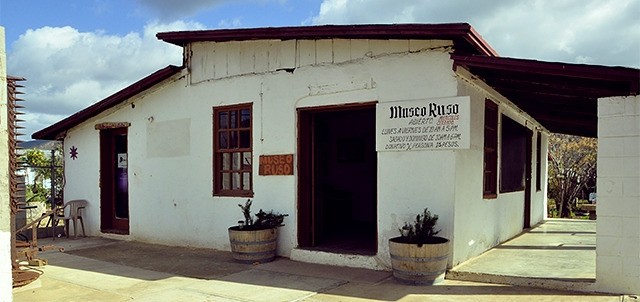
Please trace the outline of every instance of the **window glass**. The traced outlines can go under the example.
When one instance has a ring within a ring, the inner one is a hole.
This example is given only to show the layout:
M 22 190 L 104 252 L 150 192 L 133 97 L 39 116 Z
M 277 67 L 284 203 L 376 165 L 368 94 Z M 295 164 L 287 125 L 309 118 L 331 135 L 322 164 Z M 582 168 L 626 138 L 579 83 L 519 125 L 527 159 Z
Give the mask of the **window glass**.
M 220 132 L 219 135 L 219 140 L 218 145 L 219 143 L 219 148 L 224 149 L 230 148 L 229 147 L 229 143 L 228 132 Z
M 222 153 L 222 169 L 225 170 L 230 170 L 231 168 L 231 158 L 230 153 Z
M 231 132 L 230 133 L 229 148 L 232 149 L 238 148 L 238 135 L 237 131 L 233 131 Z
M 231 111 L 230 114 L 230 128 L 237 128 L 237 111 Z
M 251 152 L 245 152 L 243 153 L 242 168 L 245 169 L 251 169 L 252 161 Z
M 241 189 L 241 182 L 240 173 L 233 173 L 232 184 L 232 189 Z
M 246 172 L 244 172 L 243 175 L 243 190 L 247 190 L 250 189 L 251 186 L 250 181 L 251 180 L 250 173 Z
M 241 127 L 246 128 L 250 127 L 251 123 L 251 114 L 249 109 L 245 109 L 241 110 Z
M 240 148 L 247 148 L 249 147 L 251 143 L 250 138 L 251 140 L 250 131 L 240 131 Z
M 231 188 L 230 178 L 230 174 L 228 173 L 222 173 L 222 189 L 226 190 L 230 190 Z
M 218 116 L 219 122 L 219 128 L 222 129 L 227 129 L 228 127 L 228 112 L 220 112 Z
M 240 154 L 242 154 L 237 152 L 232 154 L 232 169 L 235 170 L 240 170 L 241 168 L 241 158 Z

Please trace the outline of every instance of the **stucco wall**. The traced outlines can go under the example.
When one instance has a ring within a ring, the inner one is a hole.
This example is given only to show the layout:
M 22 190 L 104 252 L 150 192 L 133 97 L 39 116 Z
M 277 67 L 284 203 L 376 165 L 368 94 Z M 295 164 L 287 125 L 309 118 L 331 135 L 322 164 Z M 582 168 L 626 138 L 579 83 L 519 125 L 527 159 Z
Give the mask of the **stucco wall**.
M 462 90 L 449 57 L 451 43 L 446 41 L 415 41 L 319 40 L 315 41 L 268 41 L 213 43 L 197 43 L 191 46 L 194 55 L 189 58 L 192 73 L 184 73 L 73 129 L 65 138 L 67 184 L 65 188 L 65 199 L 88 198 L 91 203 L 88 209 L 88 233 L 99 235 L 99 140 L 94 125 L 103 122 L 129 122 L 129 173 L 130 235 L 123 238 L 167 244 L 229 249 L 227 228 L 243 217 L 237 205 L 246 198 L 212 197 L 212 110 L 214 106 L 247 103 L 253 103 L 253 161 L 256 167 L 260 155 L 293 153 L 298 159 L 296 108 L 376 101 L 385 102 L 459 96 L 477 92 Z M 478 228 L 467 221 L 482 222 L 483 234 L 459 233 L 464 242 L 484 236 L 488 242 L 453 256 L 458 260 L 517 233 L 515 229 L 496 231 L 506 225 L 522 224 L 522 193 L 505 194 L 495 201 L 481 201 L 481 138 L 475 138 L 471 150 L 378 152 L 378 251 L 376 256 L 359 258 L 316 254 L 296 249 L 297 170 L 293 176 L 262 176 L 254 169 L 254 209 L 262 208 L 290 214 L 280 232 L 278 254 L 302 260 L 374 268 L 385 268 L 389 263 L 387 239 L 398 235 L 398 228 L 427 206 L 440 217 L 441 235 L 459 242 L 453 228 Z M 472 111 L 472 136 L 477 135 L 476 123 L 482 123 L 482 111 L 477 111 L 477 103 Z M 69 157 L 70 146 L 78 147 L 79 157 L 74 160 Z M 466 205 L 481 212 L 463 211 Z M 479 219 L 493 217 L 491 225 Z M 454 212 L 454 201 L 462 204 Z
M 531 221 L 532 226 L 543 221 L 543 220 L 547 218 L 547 212 L 548 200 L 547 196 L 548 182 L 548 156 L 549 134 L 545 132 L 534 133 L 533 143 L 533 147 L 532 187 Z M 541 140 L 540 161 L 541 159 L 540 172 L 540 190 L 536 190 L 536 183 L 537 179 L 535 163 L 536 159 L 536 135 L 540 136 Z
M 458 94 L 471 96 L 471 146 L 469 150 L 456 150 L 455 189 L 455 203 L 454 216 L 455 226 L 453 240 L 453 255 L 450 264 L 455 265 L 463 261 L 480 254 L 492 247 L 519 234 L 523 230 L 524 214 L 524 191 L 505 193 L 498 192 L 497 199 L 483 199 L 484 117 L 485 99 L 490 99 L 499 105 L 499 118 L 504 114 L 510 118 L 531 129 L 540 128 L 531 118 L 518 113 L 510 102 L 472 78 L 463 70 L 458 70 Z M 535 182 L 536 178 L 535 168 L 536 140 L 537 131 L 534 131 L 532 142 L 532 151 L 530 164 L 532 169 L 531 224 L 534 225 L 544 219 L 545 187 L 540 192 L 536 192 Z M 541 168 L 541 174 L 544 178 L 542 183 L 546 183 L 546 155 L 547 135 L 543 133 L 542 150 L 543 164 Z M 498 158 L 498 168 L 501 163 L 499 153 Z M 501 129 L 501 117 L 497 128 Z M 498 137 L 499 147 L 501 143 L 500 133 Z
M 10 221 L 9 170 L 9 135 L 7 119 L 7 85 L 5 39 L 4 28 L 0 26 L 0 301 L 12 301 L 12 270 L 10 247 L 11 236 Z
M 598 190 L 597 208 L 598 222 L 597 226 L 596 267 L 596 284 L 599 291 L 632 294 L 640 294 L 640 130 L 640 96 L 603 98 L 598 100 L 598 147 L 597 186 Z

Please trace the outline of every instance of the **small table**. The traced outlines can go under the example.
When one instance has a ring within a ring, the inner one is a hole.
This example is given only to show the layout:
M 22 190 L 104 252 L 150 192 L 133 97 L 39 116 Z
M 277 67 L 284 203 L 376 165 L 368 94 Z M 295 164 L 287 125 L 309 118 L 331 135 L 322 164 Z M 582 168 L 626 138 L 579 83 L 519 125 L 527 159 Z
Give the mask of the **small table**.
M 589 213 L 589 219 L 592 220 L 596 220 L 597 217 L 596 212 L 596 204 L 581 204 L 579 207 L 581 210 L 590 212 Z

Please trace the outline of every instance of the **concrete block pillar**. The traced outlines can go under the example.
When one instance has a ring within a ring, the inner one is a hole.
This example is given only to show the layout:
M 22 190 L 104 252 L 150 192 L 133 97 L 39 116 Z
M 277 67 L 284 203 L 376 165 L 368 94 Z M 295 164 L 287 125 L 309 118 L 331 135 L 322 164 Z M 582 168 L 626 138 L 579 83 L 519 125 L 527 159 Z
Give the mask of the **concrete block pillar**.
M 602 98 L 598 100 L 597 213 L 596 286 L 598 291 L 626 294 L 640 294 L 640 96 Z
M 8 118 L 6 61 L 5 40 L 5 32 L 3 27 L 0 27 L 0 301 L 12 301 L 12 271 L 10 242 L 11 240 L 10 217 L 9 174 L 9 131 L 7 119 Z

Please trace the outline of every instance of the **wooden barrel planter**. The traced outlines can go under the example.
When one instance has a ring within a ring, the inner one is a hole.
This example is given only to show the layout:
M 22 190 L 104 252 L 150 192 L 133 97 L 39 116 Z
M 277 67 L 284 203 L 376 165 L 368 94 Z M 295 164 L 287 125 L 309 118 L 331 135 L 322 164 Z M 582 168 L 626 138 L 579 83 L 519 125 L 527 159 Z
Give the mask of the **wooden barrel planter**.
M 389 249 L 394 277 L 401 282 L 416 285 L 432 285 L 444 281 L 448 260 L 450 244 L 449 240 L 441 237 L 434 237 L 438 238 L 436 243 L 424 244 L 418 247 L 418 244 L 402 243 L 402 237 L 397 237 L 389 239 Z
M 269 262 L 274 260 L 276 255 L 277 241 L 277 227 L 259 230 L 241 230 L 239 227 L 235 226 L 228 229 L 232 255 L 235 260 L 244 263 Z

